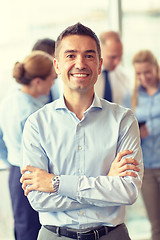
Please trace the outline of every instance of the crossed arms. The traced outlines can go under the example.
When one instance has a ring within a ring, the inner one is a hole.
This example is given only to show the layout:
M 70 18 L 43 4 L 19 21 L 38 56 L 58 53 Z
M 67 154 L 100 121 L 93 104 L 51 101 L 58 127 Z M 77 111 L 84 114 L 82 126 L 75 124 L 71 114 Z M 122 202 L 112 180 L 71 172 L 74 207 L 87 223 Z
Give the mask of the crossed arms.
M 21 169 L 22 176 L 20 180 L 21 184 L 22 182 L 22 187 L 24 191 L 24 194 L 27 196 L 29 192 L 34 191 L 53 193 L 54 191 L 53 186 L 51 182 L 52 177 L 56 176 L 55 175 L 39 168 L 34 167 L 29 165 L 27 165 Z M 112 164 L 108 174 L 108 176 L 112 176 L 112 177 L 116 176 L 123 177 L 130 176 L 135 177 L 138 175 L 135 173 L 141 171 L 138 167 L 138 161 L 137 161 L 133 158 L 121 158 L 132 153 L 132 150 L 125 150 L 123 151 L 118 153 L 115 159 Z
M 93 142 L 90 135 L 88 135 L 91 145 L 85 160 L 86 165 L 83 165 L 83 159 L 77 163 L 82 164 L 81 168 L 84 172 L 79 174 L 74 171 L 79 169 L 74 164 L 73 158 L 74 156 L 74 138 L 71 138 L 72 141 L 65 140 L 66 145 L 62 148 L 61 140 L 55 143 L 55 139 L 48 138 L 49 129 L 44 127 L 40 128 L 37 124 L 39 118 L 35 121 L 28 121 L 26 131 L 24 128 L 25 139 L 24 143 L 23 164 L 28 166 L 22 168 L 22 176 L 21 180 L 25 195 L 27 195 L 30 202 L 33 208 L 38 211 L 53 212 L 80 209 L 83 207 L 98 206 L 102 207 L 113 206 L 120 206 L 134 203 L 138 195 L 142 183 L 143 169 L 142 154 L 140 146 L 139 132 L 136 121 L 131 114 L 128 118 L 127 114 L 120 126 L 120 133 L 115 130 L 113 134 L 114 140 L 107 145 L 100 146 L 102 150 L 112 146 L 111 151 L 107 150 L 107 159 L 103 160 L 102 156 L 99 157 L 94 147 L 95 141 L 98 145 L 97 139 Z M 61 175 L 58 194 L 55 193 L 50 179 L 55 175 Z M 65 139 L 65 131 L 69 131 L 65 127 L 63 136 Z M 131 149 L 134 151 L 125 150 L 124 152 L 123 149 Z M 113 153 L 116 157 L 112 160 Z M 46 134 L 46 138 L 44 140 L 44 133 Z M 46 155 L 46 149 L 49 150 Z M 102 133 L 97 132 L 100 136 Z M 66 148 L 68 152 L 64 152 Z M 57 158 L 57 154 L 61 153 Z M 91 153 L 93 157 L 89 157 Z M 126 126 L 126 121 L 129 122 Z M 52 142 L 52 147 L 49 146 Z M 101 149 L 98 153 L 101 154 Z M 43 138 L 40 137 L 42 133 Z M 101 162 L 99 165 L 99 159 Z

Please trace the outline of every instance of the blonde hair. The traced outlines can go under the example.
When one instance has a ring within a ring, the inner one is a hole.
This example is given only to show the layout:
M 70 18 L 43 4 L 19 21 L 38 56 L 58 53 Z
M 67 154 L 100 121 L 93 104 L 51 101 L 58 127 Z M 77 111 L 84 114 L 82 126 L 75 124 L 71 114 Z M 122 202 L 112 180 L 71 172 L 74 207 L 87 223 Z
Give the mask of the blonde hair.
M 147 62 L 156 67 L 157 69 L 157 79 L 160 80 L 160 71 L 157 59 L 156 58 L 153 53 L 149 50 L 141 50 L 135 54 L 132 60 L 132 63 L 133 65 L 137 63 L 142 63 Z M 140 85 L 140 84 L 139 80 L 138 80 L 135 75 L 135 84 L 132 97 L 132 108 L 134 111 L 137 105 L 138 93 L 138 89 Z
M 13 76 L 19 84 L 29 85 L 32 80 L 37 77 L 43 79 L 41 80 L 45 80 L 51 73 L 53 66 L 53 60 L 51 56 L 49 54 L 42 51 L 34 51 L 29 55 L 21 62 L 16 62 L 13 69 Z

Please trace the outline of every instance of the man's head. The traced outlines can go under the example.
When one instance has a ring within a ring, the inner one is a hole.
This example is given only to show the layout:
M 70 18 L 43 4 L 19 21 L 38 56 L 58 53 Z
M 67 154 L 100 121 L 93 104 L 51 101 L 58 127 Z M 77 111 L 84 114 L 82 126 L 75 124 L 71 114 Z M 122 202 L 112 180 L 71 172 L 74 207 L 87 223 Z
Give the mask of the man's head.
M 56 42 L 54 64 L 57 74 L 61 75 L 65 87 L 64 90 L 68 91 L 85 93 L 89 91 L 92 95 L 94 89 L 93 87 L 101 70 L 102 61 L 101 57 L 99 40 L 93 31 L 79 23 L 69 27 L 61 33 Z
M 43 39 L 39 39 L 34 45 L 32 49 L 32 51 L 36 50 L 40 50 L 46 52 L 52 56 L 53 57 L 54 57 L 55 49 L 55 41 L 49 38 L 45 38 Z
M 32 51 L 36 51 L 39 50 L 47 53 L 52 56 L 53 59 L 55 55 L 55 41 L 49 38 L 42 38 L 44 39 L 39 39 L 34 45 L 32 49 Z M 57 75 L 54 69 L 54 76 L 53 76 L 55 80 L 57 77 Z
M 107 31 L 109 32 L 105 32 L 101 33 L 100 38 L 101 48 L 103 61 L 103 65 L 105 70 L 110 71 L 114 70 L 120 62 L 122 58 L 123 50 L 122 42 L 121 41 L 120 37 L 118 33 L 113 31 Z
M 55 46 L 55 57 L 58 58 L 59 50 L 61 44 L 61 40 L 62 41 L 64 37 L 72 35 L 77 35 L 88 36 L 92 38 L 94 40 L 95 40 L 97 47 L 98 54 L 99 56 L 99 61 L 101 58 L 101 54 L 100 43 L 98 38 L 94 32 L 89 28 L 85 26 L 80 23 L 77 23 L 77 24 L 70 26 L 63 31 L 59 36 L 56 41 Z

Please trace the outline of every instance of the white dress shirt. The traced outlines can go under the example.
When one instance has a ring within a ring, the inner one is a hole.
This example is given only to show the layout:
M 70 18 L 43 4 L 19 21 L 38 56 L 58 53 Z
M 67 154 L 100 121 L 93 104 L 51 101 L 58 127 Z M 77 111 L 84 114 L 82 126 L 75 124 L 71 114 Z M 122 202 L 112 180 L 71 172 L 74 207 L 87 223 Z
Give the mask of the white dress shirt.
M 128 94 L 131 94 L 132 87 L 131 86 L 131 82 L 129 78 L 121 65 L 118 65 L 115 70 L 111 71 L 108 72 L 108 78 L 110 83 L 112 94 L 112 102 L 117 103 L 123 106 L 125 106 L 125 99 Z M 99 97 L 104 98 L 105 84 L 105 80 L 103 72 L 99 75 L 99 76 L 97 81 L 95 85 L 95 91 Z

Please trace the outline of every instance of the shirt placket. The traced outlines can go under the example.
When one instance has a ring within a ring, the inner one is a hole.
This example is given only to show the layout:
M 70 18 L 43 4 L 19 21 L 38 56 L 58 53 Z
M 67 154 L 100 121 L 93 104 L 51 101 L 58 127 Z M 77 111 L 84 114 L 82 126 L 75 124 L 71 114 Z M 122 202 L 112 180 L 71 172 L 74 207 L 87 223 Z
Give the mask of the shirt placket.
M 85 174 L 85 136 L 83 122 L 82 124 L 81 122 L 77 124 L 76 133 L 76 153 L 77 151 L 76 156 L 77 156 L 76 159 L 76 171 L 77 175 L 79 175 L 80 176 Z
M 79 122 L 77 125 L 76 132 L 76 153 L 77 151 L 76 158 L 76 174 L 80 176 L 85 175 L 85 137 L 84 124 L 83 122 Z M 77 212 L 78 218 L 79 223 L 83 223 L 85 221 L 86 217 L 85 210 L 83 209 L 81 209 Z M 81 226 L 80 227 L 81 229 Z

